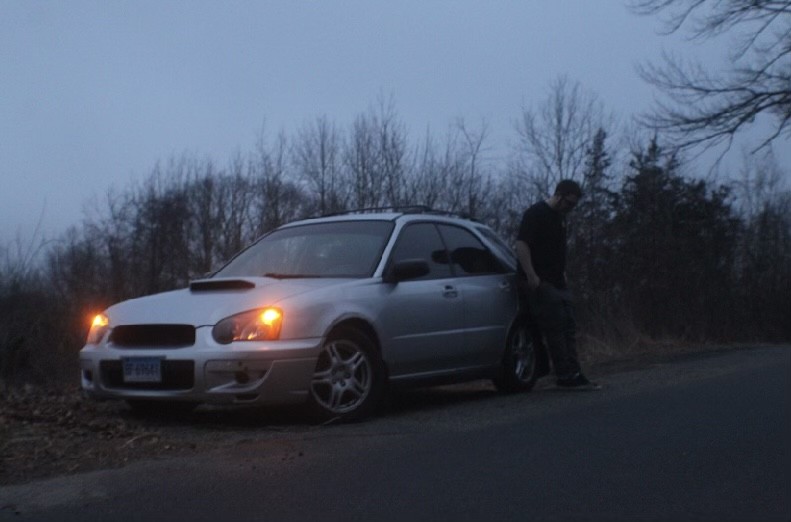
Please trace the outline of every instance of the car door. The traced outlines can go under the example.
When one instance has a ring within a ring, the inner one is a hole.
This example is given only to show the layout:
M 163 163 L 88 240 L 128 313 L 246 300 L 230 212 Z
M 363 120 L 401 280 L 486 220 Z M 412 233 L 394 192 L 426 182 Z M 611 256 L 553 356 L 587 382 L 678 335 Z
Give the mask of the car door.
M 508 329 L 518 310 L 519 298 L 514 272 L 502 262 L 470 231 L 460 226 L 441 224 L 439 230 L 450 253 L 451 266 L 456 277 L 456 285 L 463 297 L 464 319 L 464 337 L 467 342 L 466 348 L 457 363 L 461 367 L 493 364 L 499 360 L 502 354 Z
M 421 277 L 396 283 L 384 283 L 383 288 L 385 305 L 378 319 L 383 337 L 383 355 L 388 364 L 391 377 L 429 373 L 453 367 L 464 344 L 463 319 L 463 299 L 449 265 L 448 253 L 434 223 L 420 222 L 407 225 L 401 230 L 387 265 L 400 261 L 419 259 L 425 260 L 429 266 L 429 273 Z

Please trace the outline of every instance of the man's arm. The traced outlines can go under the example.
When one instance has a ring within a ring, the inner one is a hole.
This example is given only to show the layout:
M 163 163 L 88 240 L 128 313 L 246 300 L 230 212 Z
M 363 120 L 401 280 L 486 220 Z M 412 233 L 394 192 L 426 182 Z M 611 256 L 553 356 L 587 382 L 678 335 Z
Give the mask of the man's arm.
M 532 289 L 537 288 L 540 284 L 540 278 L 538 277 L 532 264 L 531 254 L 530 249 L 527 243 L 521 240 L 517 240 L 516 245 L 516 250 L 518 261 L 521 265 L 527 277 L 528 286 Z

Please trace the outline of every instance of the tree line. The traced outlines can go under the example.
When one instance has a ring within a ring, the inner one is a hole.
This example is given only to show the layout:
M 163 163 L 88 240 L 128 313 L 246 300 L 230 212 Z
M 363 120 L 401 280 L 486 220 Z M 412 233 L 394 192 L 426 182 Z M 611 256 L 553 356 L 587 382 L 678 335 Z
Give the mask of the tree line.
M 750 156 L 737 180 L 719 184 L 689 170 L 691 166 L 675 148 L 664 148 L 659 134 L 624 146 L 598 99 L 564 77 L 553 83 L 548 98 L 538 107 L 523 107 L 515 125 L 516 145 L 505 161 L 489 156 L 486 125 L 474 129 L 459 119 L 440 138 L 429 133 L 420 140 L 411 140 L 392 103 L 381 103 L 356 117 L 347 129 L 324 117 L 314 118 L 291 136 L 281 133 L 269 140 L 263 131 L 252 151 L 219 163 L 213 159 L 184 156 L 156 165 L 146 179 L 93 202 L 85 218 L 58 238 L 41 245 L 36 255 L 6 246 L 0 269 L 0 382 L 74 383 L 78 356 L 91 315 L 120 300 L 181 287 L 212 271 L 257 237 L 290 220 L 358 208 L 422 204 L 483 220 L 512 243 L 524 208 L 547 195 L 560 178 L 579 180 L 586 195 L 570 220 L 569 276 L 579 300 L 581 349 L 619 351 L 644 340 L 725 341 L 791 341 L 791 193 L 783 183 L 786 174 L 769 158 Z

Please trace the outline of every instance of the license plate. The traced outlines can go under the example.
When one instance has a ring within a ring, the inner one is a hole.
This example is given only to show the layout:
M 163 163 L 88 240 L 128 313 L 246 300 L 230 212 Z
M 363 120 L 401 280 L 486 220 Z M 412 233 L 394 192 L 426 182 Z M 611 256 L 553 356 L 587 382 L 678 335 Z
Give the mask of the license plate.
M 128 383 L 139 382 L 161 382 L 161 358 L 152 357 L 126 358 L 122 360 L 123 372 L 123 381 Z

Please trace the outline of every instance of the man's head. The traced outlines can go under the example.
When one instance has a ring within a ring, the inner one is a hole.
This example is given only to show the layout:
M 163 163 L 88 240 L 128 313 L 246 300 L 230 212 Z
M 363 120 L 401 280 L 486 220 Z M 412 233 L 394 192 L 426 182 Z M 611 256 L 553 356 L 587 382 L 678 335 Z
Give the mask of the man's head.
M 568 179 L 564 179 L 557 184 L 553 195 L 549 201 L 549 205 L 555 210 L 565 214 L 571 211 L 578 203 L 582 196 L 582 191 L 580 185 L 575 181 Z

